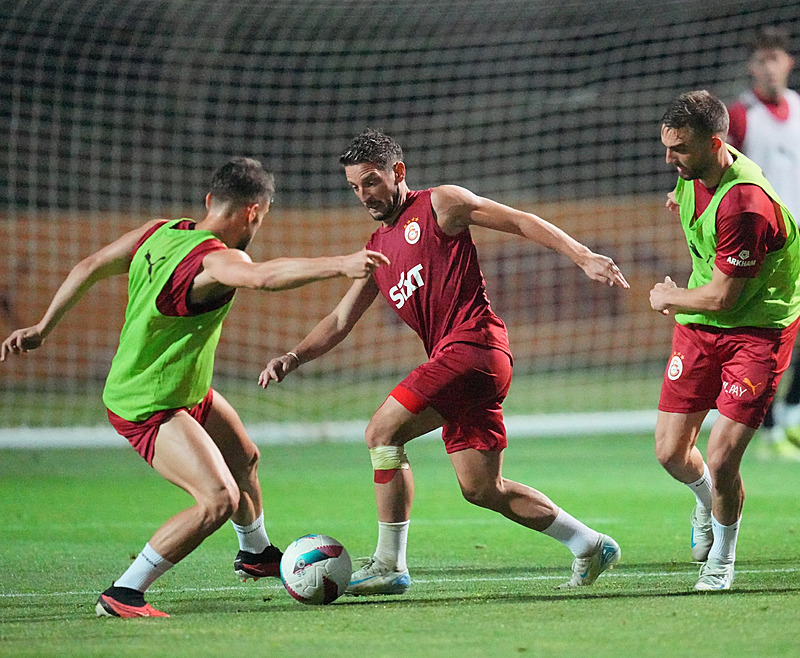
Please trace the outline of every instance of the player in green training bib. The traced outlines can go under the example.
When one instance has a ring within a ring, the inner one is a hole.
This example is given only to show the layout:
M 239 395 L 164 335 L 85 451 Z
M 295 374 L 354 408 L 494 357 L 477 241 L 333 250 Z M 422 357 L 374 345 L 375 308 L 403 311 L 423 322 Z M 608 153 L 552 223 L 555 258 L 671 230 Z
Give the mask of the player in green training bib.
M 656 455 L 663 467 L 677 480 L 687 485 L 697 498 L 691 518 L 693 559 L 703 563 L 696 590 L 727 590 L 734 580 L 735 552 L 744 497 L 740 466 L 744 453 L 775 394 L 781 375 L 789 365 L 800 314 L 800 244 L 796 222 L 755 163 L 726 143 L 729 120 L 725 105 L 707 91 L 692 91 L 674 99 L 663 116 L 661 130 L 667 163 L 675 167 L 680 178 L 674 191 L 668 195 L 667 207 L 678 212 L 692 260 L 692 273 L 686 288 L 681 288 L 668 276 L 650 291 L 652 309 L 675 317 L 672 352 L 663 380 L 656 430 Z M 713 407 L 721 414 L 712 427 L 705 461 L 696 444 L 703 420 Z
M 104 403 L 112 412 L 129 421 L 141 421 L 164 409 L 192 408 L 204 398 L 210 385 L 216 348 L 223 323 L 233 301 L 228 299 L 212 310 L 184 315 L 171 314 L 159 308 L 158 298 L 180 265 L 195 249 L 220 244 L 211 231 L 181 229 L 186 220 L 174 220 L 158 228 L 135 252 L 129 271 L 129 299 L 124 326 L 103 394 Z
M 282 258 L 255 264 L 244 251 L 267 215 L 274 190 L 274 177 L 252 158 L 236 158 L 216 170 L 206 200 L 207 214 L 203 220 L 154 220 L 128 233 L 79 263 L 60 286 L 39 324 L 15 331 L 0 345 L 0 362 L 10 355 L 38 348 L 64 315 L 96 282 L 113 275 L 128 274 L 128 303 L 124 326 L 103 394 L 111 423 L 164 478 L 188 492 L 196 502 L 161 525 L 126 572 L 101 594 L 96 605 L 97 616 L 132 617 L 168 617 L 144 601 L 144 593 L 155 580 L 196 548 L 203 540 L 230 519 L 239 538 L 239 549 L 233 570 L 242 579 L 279 575 L 280 550 L 270 544 L 264 525 L 261 491 L 257 471 L 259 453 L 232 406 L 211 387 L 215 349 L 236 288 L 276 291 L 334 277 L 365 278 L 388 260 L 377 252 L 364 250 L 345 256 L 314 258 Z

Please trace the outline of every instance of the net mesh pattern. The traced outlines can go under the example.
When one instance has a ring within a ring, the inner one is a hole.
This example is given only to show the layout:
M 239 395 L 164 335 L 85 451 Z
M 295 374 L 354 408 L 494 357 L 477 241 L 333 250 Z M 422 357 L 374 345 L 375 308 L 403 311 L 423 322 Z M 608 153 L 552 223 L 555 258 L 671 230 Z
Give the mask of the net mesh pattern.
M 682 91 L 705 87 L 729 102 L 748 86 L 746 45 L 756 27 L 781 23 L 800 38 L 800 4 L 788 2 L 597 1 L 501 0 L 399 0 L 386 6 L 361 0 L 271 2 L 148 0 L 22 0 L 0 6 L 0 41 L 3 139 L 0 143 L 0 235 L 5 253 L 0 280 L 1 333 L 35 322 L 74 262 L 152 217 L 202 217 L 207 184 L 214 169 L 231 155 L 253 155 L 276 172 L 277 192 L 272 212 L 250 251 L 254 259 L 343 253 L 361 248 L 375 227 L 346 186 L 337 158 L 352 137 L 369 125 L 393 135 L 404 148 L 410 186 L 416 190 L 448 182 L 540 215 L 617 261 L 633 286 L 629 292 L 605 288 L 589 281 L 569 260 L 518 239 L 478 229 L 474 231 L 492 305 L 509 326 L 517 376 L 578 372 L 614 373 L 615 380 L 664 365 L 669 348 L 670 324 L 648 309 L 647 292 L 667 274 L 684 282 L 690 265 L 678 224 L 661 206 L 676 177 L 665 165 L 657 127 L 666 102 Z M 10 409 L 21 394 L 46 395 L 47 422 L 57 423 L 69 409 L 47 406 L 65 395 L 97 394 L 115 350 L 125 306 L 126 280 L 119 278 L 99 283 L 64 320 L 41 351 L 0 366 L 0 395 Z M 217 353 L 216 381 L 259 406 L 254 380 L 268 358 L 292 348 L 338 301 L 348 282 L 332 281 L 282 293 L 239 292 Z M 345 342 L 326 357 L 303 367 L 292 385 L 301 397 L 288 397 L 269 413 L 285 418 L 304 417 L 318 390 L 373 390 L 375 380 L 395 381 L 425 358 L 418 340 L 379 299 Z M 348 417 L 357 405 L 323 396 L 322 409 Z M 3 414 L 2 424 L 38 422 L 31 413 Z

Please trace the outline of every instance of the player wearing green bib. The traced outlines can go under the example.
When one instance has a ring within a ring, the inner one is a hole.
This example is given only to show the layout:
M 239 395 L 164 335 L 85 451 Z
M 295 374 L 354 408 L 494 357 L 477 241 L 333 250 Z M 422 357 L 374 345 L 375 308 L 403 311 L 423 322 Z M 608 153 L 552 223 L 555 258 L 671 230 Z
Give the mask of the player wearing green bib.
M 754 277 L 745 279 L 743 287 L 730 308 L 689 310 L 675 313 L 676 322 L 686 325 L 694 323 L 724 328 L 743 327 L 786 328 L 800 315 L 800 297 L 796 293 L 796 282 L 800 273 L 800 257 L 797 225 L 757 165 L 729 145 L 727 149 L 735 159 L 724 173 L 706 208 L 698 217 L 694 181 L 678 180 L 674 194 L 692 259 L 692 271 L 687 287 L 692 289 L 711 284 L 718 242 L 716 222 L 718 209 L 725 196 L 735 185 L 750 184 L 760 187 L 772 201 L 780 232 L 785 234 L 782 248 L 767 251 L 758 271 Z M 740 252 L 727 257 L 728 262 L 736 266 L 746 266 L 753 255 Z
M 112 412 L 129 421 L 141 421 L 164 409 L 191 408 L 198 404 L 208 392 L 213 372 L 214 354 L 220 335 L 223 321 L 232 305 L 229 298 L 216 309 L 186 316 L 163 314 L 156 300 L 181 263 L 196 247 L 217 241 L 213 233 L 201 230 L 179 230 L 181 220 L 174 220 L 161 226 L 148 237 L 134 254 L 129 271 L 129 290 L 126 320 L 121 333 L 118 350 L 112 363 L 103 394 L 104 403 Z
M 242 579 L 279 575 L 280 550 L 272 546 L 266 533 L 257 469 L 259 454 L 233 407 L 211 387 L 214 353 L 235 289 L 282 290 L 333 277 L 365 278 L 388 259 L 376 252 L 364 250 L 345 256 L 314 258 L 281 258 L 255 264 L 244 251 L 268 213 L 274 188 L 273 176 L 252 158 L 236 158 L 216 170 L 206 202 L 207 214 L 203 220 L 154 220 L 128 233 L 76 265 L 56 293 L 39 324 L 15 331 L 0 345 L 0 358 L 38 348 L 64 315 L 96 282 L 114 275 L 129 274 L 128 307 L 118 349 L 102 395 L 112 424 L 164 478 L 188 492 L 195 502 L 160 526 L 130 567 L 97 599 L 97 616 L 134 617 L 168 617 L 144 601 L 144 593 L 155 580 L 196 548 L 203 540 L 230 519 L 239 538 L 239 550 L 233 568 Z
M 693 491 L 697 503 L 692 515 L 692 556 L 703 564 L 696 590 L 729 590 L 734 578 L 735 550 L 744 498 L 740 466 L 744 452 L 762 420 L 789 363 L 800 316 L 800 245 L 797 224 L 756 164 L 725 143 L 729 116 L 723 103 L 706 91 L 693 91 L 676 98 L 663 115 L 661 133 L 668 163 L 676 168 L 680 179 L 666 206 L 678 211 L 692 260 L 692 273 L 686 289 L 678 286 L 668 276 L 650 291 L 651 308 L 676 319 L 672 354 L 663 380 L 656 431 L 656 454 L 663 467 Z M 709 437 L 706 462 L 696 445 L 702 423 L 711 407 L 720 412 Z

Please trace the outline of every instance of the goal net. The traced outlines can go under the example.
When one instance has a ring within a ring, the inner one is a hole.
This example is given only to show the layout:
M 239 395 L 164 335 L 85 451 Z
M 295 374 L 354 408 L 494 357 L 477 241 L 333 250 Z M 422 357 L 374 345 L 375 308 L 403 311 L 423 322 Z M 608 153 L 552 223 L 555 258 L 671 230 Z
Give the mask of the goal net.
M 748 86 L 746 45 L 756 27 L 779 23 L 800 39 L 800 3 L 788 2 L 661 0 L 579 2 L 575 0 L 397 0 L 389 5 L 361 0 L 247 2 L 238 0 L 20 0 L 0 6 L 0 36 L 3 138 L 0 142 L 0 238 L 4 251 L 0 279 L 0 329 L 3 335 L 37 321 L 73 264 L 122 233 L 154 217 L 201 217 L 211 172 L 233 154 L 257 156 L 276 172 L 277 192 L 272 211 L 250 250 L 254 259 L 343 253 L 362 248 L 375 225 L 347 188 L 337 158 L 351 138 L 368 126 L 384 130 L 402 143 L 412 189 L 450 183 L 543 216 L 619 264 L 632 286 L 628 292 L 590 282 L 569 260 L 512 236 L 474 230 L 491 303 L 510 328 L 516 379 L 506 408 L 507 415 L 654 408 L 671 335 L 671 321 L 649 310 L 648 291 L 664 275 L 685 282 L 689 263 L 677 222 L 662 206 L 676 176 L 664 163 L 658 127 L 665 104 L 680 92 L 705 87 L 729 102 Z M 255 382 L 267 360 L 292 348 L 337 302 L 349 284 L 333 280 L 279 293 L 238 292 L 217 355 L 215 384 L 249 422 L 310 422 L 320 426 L 367 418 L 397 381 L 426 357 L 417 338 L 379 298 L 342 345 L 265 392 Z M 125 307 L 126 279 L 102 281 L 68 314 L 41 350 L 0 364 L 0 426 L 86 425 L 104 422 L 99 391 L 116 347 Z

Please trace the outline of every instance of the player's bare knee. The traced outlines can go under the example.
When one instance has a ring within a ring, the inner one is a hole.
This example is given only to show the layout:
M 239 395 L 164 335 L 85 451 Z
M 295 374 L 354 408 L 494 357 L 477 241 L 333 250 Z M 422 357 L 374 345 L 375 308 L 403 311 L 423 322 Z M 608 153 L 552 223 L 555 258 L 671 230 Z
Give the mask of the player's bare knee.
M 384 424 L 377 420 L 373 417 L 366 429 L 365 434 L 366 445 L 370 449 L 383 446 L 401 445 L 394 441 L 394 435 L 385 428 Z
M 662 467 L 669 471 L 670 467 L 673 463 L 674 459 L 674 454 L 671 452 L 663 450 L 659 450 L 658 445 L 656 448 L 656 458 Z
M 463 496 L 466 501 L 474 505 L 481 507 L 486 507 L 486 496 L 482 490 L 462 487 L 461 490 Z
M 707 462 L 708 468 L 713 482 L 718 486 L 725 487 L 738 478 L 739 472 L 740 461 L 732 459 L 730 455 L 724 454 L 721 455 L 716 453 L 708 455 Z
M 481 483 L 472 483 L 468 484 L 462 483 L 461 488 L 462 495 L 466 501 L 474 505 L 484 508 L 494 510 L 498 509 L 498 503 L 502 496 L 496 485 L 488 485 Z
M 664 469 L 671 473 L 675 471 L 680 470 L 688 464 L 689 453 L 678 449 L 671 443 L 657 441 L 655 451 L 656 458 Z
M 215 528 L 220 526 L 231 517 L 238 507 L 240 498 L 239 487 L 224 484 L 198 502 L 203 512 L 205 523 L 211 528 Z

